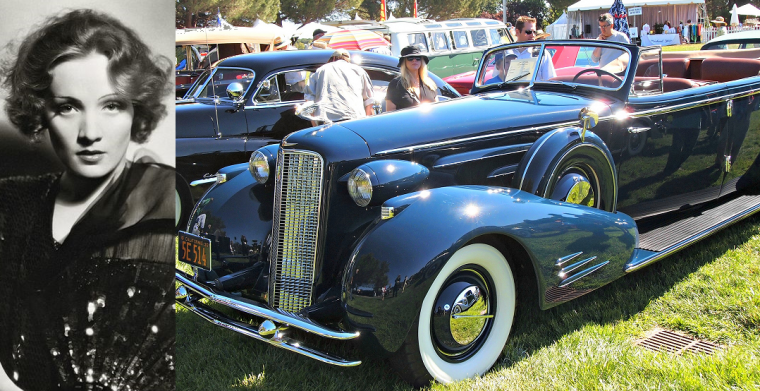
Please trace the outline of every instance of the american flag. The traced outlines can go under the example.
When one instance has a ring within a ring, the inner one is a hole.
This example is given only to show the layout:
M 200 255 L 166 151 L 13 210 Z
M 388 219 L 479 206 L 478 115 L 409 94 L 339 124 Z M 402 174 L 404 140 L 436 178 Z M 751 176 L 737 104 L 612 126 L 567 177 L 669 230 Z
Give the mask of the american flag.
M 619 32 L 626 34 L 630 39 L 629 31 L 629 27 L 627 17 L 627 13 L 626 9 L 621 0 L 615 0 L 609 11 L 609 13 L 613 16 L 614 20 L 614 29 Z

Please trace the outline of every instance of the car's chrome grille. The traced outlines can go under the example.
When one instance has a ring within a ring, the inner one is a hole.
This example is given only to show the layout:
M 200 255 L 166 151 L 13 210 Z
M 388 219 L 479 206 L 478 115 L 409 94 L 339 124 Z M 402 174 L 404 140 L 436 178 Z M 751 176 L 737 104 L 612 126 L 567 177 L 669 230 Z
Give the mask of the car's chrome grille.
M 270 255 L 270 305 L 289 312 L 296 312 L 310 305 L 314 275 L 314 268 L 317 251 L 320 204 L 322 189 L 323 159 L 319 154 L 307 151 L 280 150 L 278 156 L 275 181 L 275 195 L 273 219 L 273 240 Z

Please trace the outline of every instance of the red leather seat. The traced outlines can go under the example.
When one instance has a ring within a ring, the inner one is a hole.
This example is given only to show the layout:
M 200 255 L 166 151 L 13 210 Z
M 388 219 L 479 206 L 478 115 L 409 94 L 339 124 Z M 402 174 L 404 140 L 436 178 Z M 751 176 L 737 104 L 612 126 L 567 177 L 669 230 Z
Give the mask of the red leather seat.
M 667 77 L 682 78 L 690 78 L 690 68 L 689 70 L 690 60 L 687 58 L 671 58 L 667 59 L 663 59 L 663 72 Z M 659 71 L 658 60 L 654 59 L 639 62 L 636 72 L 636 76 L 659 77 Z
M 663 92 L 669 92 L 691 88 L 698 86 L 700 84 L 689 79 L 669 77 L 665 77 L 663 80 Z M 645 87 L 641 87 L 636 90 L 640 91 L 645 91 L 658 88 L 658 83 L 653 83 L 659 80 L 659 77 L 639 77 L 637 76 L 634 81 L 637 83 L 645 81 L 654 81 L 649 88 Z
M 760 72 L 760 60 L 740 58 L 719 58 L 707 58 L 702 61 L 700 79 L 705 80 L 711 80 L 720 82 L 724 82 L 736 80 L 748 77 L 757 76 Z

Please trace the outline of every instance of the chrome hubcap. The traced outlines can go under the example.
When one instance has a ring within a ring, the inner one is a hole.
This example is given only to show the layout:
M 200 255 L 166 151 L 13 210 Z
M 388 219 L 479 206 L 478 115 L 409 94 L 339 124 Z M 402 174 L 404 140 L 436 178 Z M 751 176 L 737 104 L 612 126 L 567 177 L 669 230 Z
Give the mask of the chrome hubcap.
M 439 295 L 434 308 L 431 324 L 432 332 L 438 353 L 446 359 L 456 361 L 467 357 L 476 351 L 490 328 L 494 314 L 494 304 L 490 298 L 490 292 L 486 281 L 481 272 L 469 268 L 456 273 L 447 283 Z
M 563 174 L 555 186 L 550 198 L 556 200 L 562 201 L 574 204 L 583 205 L 593 207 L 595 206 L 595 193 L 589 180 L 583 175 L 576 172 L 571 172 Z

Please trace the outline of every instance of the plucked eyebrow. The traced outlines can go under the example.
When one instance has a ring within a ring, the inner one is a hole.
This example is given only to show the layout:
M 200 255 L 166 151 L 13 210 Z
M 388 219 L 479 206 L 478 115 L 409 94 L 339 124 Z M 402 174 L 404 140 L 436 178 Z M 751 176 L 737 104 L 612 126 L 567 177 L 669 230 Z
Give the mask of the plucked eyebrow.
M 127 99 L 123 96 L 117 93 L 110 93 L 112 94 L 107 94 L 102 96 L 98 98 L 98 102 L 99 101 L 107 100 L 115 98 L 121 100 L 125 100 Z M 67 100 L 79 102 L 81 101 L 79 99 L 68 96 L 54 96 L 56 95 L 52 96 L 53 99 L 66 100 Z

